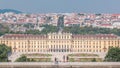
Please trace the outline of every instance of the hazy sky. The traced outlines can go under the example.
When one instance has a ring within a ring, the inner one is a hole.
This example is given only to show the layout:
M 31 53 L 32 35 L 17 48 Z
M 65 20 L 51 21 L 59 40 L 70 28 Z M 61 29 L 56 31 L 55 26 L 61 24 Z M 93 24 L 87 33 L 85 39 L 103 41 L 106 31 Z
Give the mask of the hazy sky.
M 60 12 L 58 13 L 65 12 L 78 12 L 93 13 L 120 13 L 120 0 L 0 0 L 0 8 L 3 9 L 14 9 L 19 10 L 24 12 L 41 13 L 45 13 Z

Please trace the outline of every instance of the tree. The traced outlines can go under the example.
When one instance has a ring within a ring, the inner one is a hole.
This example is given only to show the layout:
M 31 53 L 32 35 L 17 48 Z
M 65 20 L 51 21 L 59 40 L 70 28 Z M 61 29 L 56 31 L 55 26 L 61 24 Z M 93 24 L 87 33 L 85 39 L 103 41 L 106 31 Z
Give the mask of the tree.
M 8 62 L 8 54 L 11 50 L 10 47 L 9 47 L 4 44 L 0 44 L 0 62 Z
M 28 58 L 24 55 L 21 56 L 21 57 L 16 60 L 16 62 L 28 62 L 29 60 L 30 59 L 26 59 Z
M 38 61 L 34 60 L 34 58 L 27 58 L 26 55 L 20 55 L 22 56 L 18 58 L 15 62 L 36 62 Z
M 68 26 L 70 27 L 65 27 L 63 28 L 64 32 L 69 32 L 75 34 L 112 34 L 119 35 L 120 37 L 120 30 L 115 28 L 114 29 L 104 28 L 100 28 L 89 26 L 91 27 L 85 26 L 86 27 L 73 26 Z
M 96 62 L 96 58 L 94 58 L 93 57 L 92 62 Z
M 120 48 L 118 47 L 110 47 L 110 48 L 105 58 L 105 61 L 112 62 L 119 62 L 120 60 Z

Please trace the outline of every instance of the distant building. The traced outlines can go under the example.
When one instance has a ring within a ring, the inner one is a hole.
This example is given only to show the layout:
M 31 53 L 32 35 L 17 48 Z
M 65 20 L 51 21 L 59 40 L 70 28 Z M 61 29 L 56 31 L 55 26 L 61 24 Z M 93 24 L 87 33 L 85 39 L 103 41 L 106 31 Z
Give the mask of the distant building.
M 120 29 L 120 21 L 116 22 L 115 22 L 112 24 L 114 28 L 116 28 Z
M 7 34 L 0 37 L 0 44 L 6 44 L 6 45 L 11 47 L 12 49 L 12 53 L 51 53 L 49 54 L 59 53 L 64 55 L 64 53 L 66 54 L 83 53 L 88 53 L 97 54 L 101 55 L 106 54 L 110 46 L 111 47 L 120 47 L 120 37 L 116 35 L 112 34 L 104 34 L 88 35 L 81 35 L 79 34 L 77 35 L 69 33 L 50 33 L 46 35 L 40 35 L 24 34 Z

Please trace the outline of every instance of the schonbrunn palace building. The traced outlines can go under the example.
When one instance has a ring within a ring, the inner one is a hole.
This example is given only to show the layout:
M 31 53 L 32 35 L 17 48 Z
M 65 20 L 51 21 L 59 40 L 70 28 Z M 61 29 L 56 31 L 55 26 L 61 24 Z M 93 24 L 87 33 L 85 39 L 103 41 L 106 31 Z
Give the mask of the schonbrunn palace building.
M 98 54 L 107 53 L 108 50 L 110 46 L 115 47 L 120 47 L 120 37 L 116 35 L 112 34 L 96 34 L 92 35 L 88 34 L 84 35 L 79 34 L 63 33 L 48 33 L 50 34 L 41 35 L 25 34 L 6 34 L 0 37 L 0 44 L 6 44 L 6 45 L 11 47 L 12 49 L 13 54 L 14 52 L 19 53 L 94 53 Z

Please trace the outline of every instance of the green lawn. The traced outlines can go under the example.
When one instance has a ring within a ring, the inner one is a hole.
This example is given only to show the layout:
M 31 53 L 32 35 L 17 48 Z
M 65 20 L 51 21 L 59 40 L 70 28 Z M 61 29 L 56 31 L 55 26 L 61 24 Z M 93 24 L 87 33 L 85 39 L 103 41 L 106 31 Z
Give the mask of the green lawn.
M 74 56 L 77 57 L 98 57 L 98 55 L 96 54 L 89 54 L 82 53 L 78 54 L 70 54 L 67 56 L 74 57 Z
M 71 58 L 70 57 L 69 62 L 101 62 L 104 61 L 100 58 L 82 58 L 74 59 L 76 58 Z
M 44 56 L 49 57 L 53 55 L 49 54 L 41 54 L 38 53 L 34 54 L 24 54 L 27 56 Z
M 51 58 L 30 58 L 30 60 L 32 60 L 34 62 L 51 62 Z

